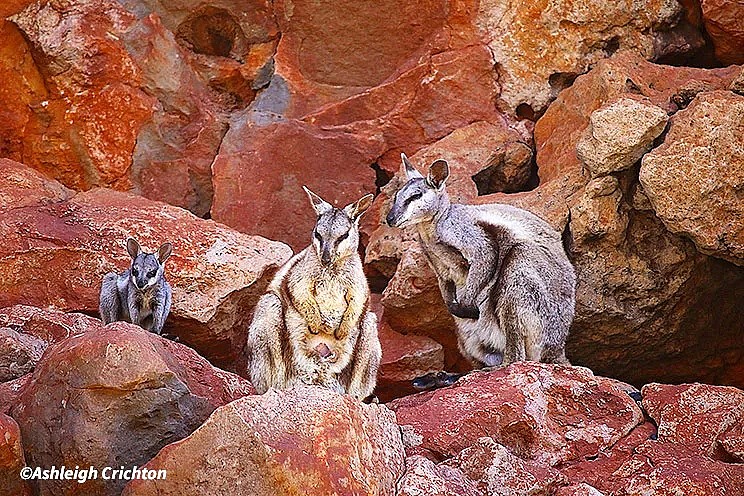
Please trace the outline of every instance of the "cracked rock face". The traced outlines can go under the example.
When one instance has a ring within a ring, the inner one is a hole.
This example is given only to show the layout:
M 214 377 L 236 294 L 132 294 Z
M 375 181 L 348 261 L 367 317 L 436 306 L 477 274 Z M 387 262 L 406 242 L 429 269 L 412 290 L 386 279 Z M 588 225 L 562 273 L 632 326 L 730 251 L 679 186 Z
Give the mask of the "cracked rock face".
M 738 265 L 744 264 L 744 97 L 728 91 L 712 91 L 698 94 L 686 109 L 679 112 L 673 117 L 670 129 L 663 144 L 644 156 L 640 173 L 640 181 L 656 213 L 670 231 L 690 238 L 701 252 L 728 260 Z
M 220 493 L 242 496 L 267 496 L 279 494 L 337 494 L 396 495 L 396 482 L 405 470 L 402 438 L 393 413 L 383 405 L 366 405 L 319 387 L 302 387 L 284 391 L 270 390 L 263 395 L 242 398 L 216 410 L 212 416 L 189 437 L 164 449 L 147 464 L 146 468 L 167 470 L 168 479 L 157 481 L 132 481 L 122 493 L 127 496 L 175 496 L 184 494 L 209 495 Z M 219 460 L 215 460 L 214 453 L 220 453 Z
M 175 252 L 166 265 L 166 276 L 173 289 L 173 304 L 165 331 L 175 335 L 220 366 L 232 369 L 240 357 L 253 308 L 276 269 L 292 255 L 286 245 L 259 237 L 240 234 L 212 221 L 199 219 L 182 209 L 123 193 L 101 189 L 75 194 L 52 181 L 44 181 L 36 171 L 17 163 L 2 159 L 0 163 L 0 194 L 9 201 L 2 207 L 21 206 L 4 211 L 0 226 L 5 242 L 0 250 L 0 271 L 5 275 L 0 282 L 0 306 L 23 304 L 96 314 L 98 310 L 100 284 L 104 274 L 110 271 L 120 272 L 129 267 L 130 259 L 125 247 L 126 237 L 133 236 L 147 249 L 153 251 L 165 241 L 173 243 Z
M 142 465 L 166 445 L 185 437 L 205 421 L 215 408 L 254 391 L 246 380 L 214 368 L 192 350 L 125 323 L 115 323 L 103 328 L 99 322 L 80 335 L 73 336 L 49 347 L 10 413 L 19 424 L 29 465 L 45 467 L 57 466 L 112 467 Z M 79 486 L 77 481 L 40 481 L 41 492 L 45 494 L 70 494 Z M 102 481 L 89 481 L 85 489 L 101 494 L 119 494 L 126 481 Z

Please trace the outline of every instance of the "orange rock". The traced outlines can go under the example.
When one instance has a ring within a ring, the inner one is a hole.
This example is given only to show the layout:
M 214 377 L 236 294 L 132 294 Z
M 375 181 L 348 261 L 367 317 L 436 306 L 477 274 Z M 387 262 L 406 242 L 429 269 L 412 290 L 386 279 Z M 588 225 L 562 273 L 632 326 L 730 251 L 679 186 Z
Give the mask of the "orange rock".
M 744 6 L 741 2 L 728 0 L 701 0 L 702 14 L 704 24 L 707 32 L 713 41 L 716 57 L 724 64 L 744 64 L 744 28 L 742 24 L 742 16 L 744 16 Z
M 19 424 L 29 465 L 48 468 L 52 466 L 111 467 L 142 465 L 166 445 L 185 437 L 205 421 L 215 408 L 255 391 L 249 382 L 234 375 L 216 369 L 186 346 L 166 340 L 130 324 L 115 323 L 105 327 L 94 323 L 82 334 L 68 338 L 49 347 L 20 396 L 11 414 Z M 74 494 L 81 490 L 108 495 L 120 494 L 125 480 L 105 480 L 101 477 L 81 485 L 75 480 L 38 482 L 42 493 Z
M 131 263 L 123 242 L 129 236 L 135 236 L 147 248 L 153 250 L 165 241 L 173 242 L 175 249 L 166 269 L 166 275 L 173 289 L 173 307 L 165 328 L 218 364 L 228 368 L 234 367 L 246 338 L 245 330 L 250 320 L 253 307 L 275 271 L 292 254 L 286 245 L 254 236 L 243 235 L 210 221 L 199 219 L 181 209 L 127 194 L 101 188 L 69 197 L 69 191 L 50 181 L 46 184 L 38 173 L 20 164 L 0 160 L 0 196 L 8 199 L 7 205 L 22 204 L 5 212 L 0 221 L 0 231 L 5 241 L 0 249 L 0 307 L 24 304 L 97 314 L 101 277 L 108 271 L 122 272 Z
M 0 412 L 0 494 L 19 496 L 31 496 L 32 493 L 30 485 L 20 477 L 20 471 L 26 465 L 21 440 L 21 433 L 17 424 L 12 418 Z
M 283 494 L 340 494 L 395 495 L 397 479 L 403 474 L 405 466 L 402 440 L 394 415 L 383 405 L 364 405 L 346 396 L 319 387 L 302 387 L 286 391 L 269 390 L 265 395 L 245 397 L 218 409 L 203 425 L 187 438 L 165 448 L 145 466 L 152 470 L 167 469 L 167 479 L 154 481 L 131 481 L 122 494 L 127 496 L 142 495 L 176 496 L 186 493 L 197 495 L 230 494 L 237 496 L 257 496 Z

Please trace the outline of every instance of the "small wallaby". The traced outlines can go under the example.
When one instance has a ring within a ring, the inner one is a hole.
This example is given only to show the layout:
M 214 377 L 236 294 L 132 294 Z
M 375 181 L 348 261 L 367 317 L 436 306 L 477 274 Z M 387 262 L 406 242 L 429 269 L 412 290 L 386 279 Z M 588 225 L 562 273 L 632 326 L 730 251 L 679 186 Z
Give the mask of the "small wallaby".
M 144 253 L 136 240 L 129 238 L 127 242 L 127 250 L 132 259 L 130 268 L 120 274 L 113 272 L 108 273 L 104 276 L 101 288 L 99 309 L 102 321 L 106 324 L 116 321 L 126 321 L 158 334 L 162 334 L 162 329 L 170 311 L 172 296 L 171 288 L 165 278 L 164 265 L 172 252 L 172 243 L 164 243 L 156 253 Z
M 360 216 L 371 206 L 372 195 L 367 195 L 341 209 L 335 208 L 308 189 L 304 188 L 317 215 L 311 245 L 291 258 L 278 272 L 257 305 L 249 331 L 246 347 L 250 379 L 260 394 L 271 388 L 284 389 L 300 383 L 321 385 L 362 400 L 372 395 L 381 358 L 381 349 L 378 337 L 376 315 L 369 310 L 369 289 L 358 252 Z
M 437 277 L 443 298 L 456 323 L 460 352 L 477 367 L 497 367 L 524 360 L 558 363 L 568 363 L 565 354 L 565 342 L 574 316 L 576 279 L 574 270 L 563 248 L 560 234 L 541 219 L 527 211 L 503 204 L 465 205 L 451 203 L 444 184 L 450 173 L 447 161 L 438 160 L 431 164 L 427 178 L 418 172 L 403 153 L 402 159 L 407 181 L 396 193 L 386 220 L 389 226 L 402 228 L 415 225 L 426 256 Z

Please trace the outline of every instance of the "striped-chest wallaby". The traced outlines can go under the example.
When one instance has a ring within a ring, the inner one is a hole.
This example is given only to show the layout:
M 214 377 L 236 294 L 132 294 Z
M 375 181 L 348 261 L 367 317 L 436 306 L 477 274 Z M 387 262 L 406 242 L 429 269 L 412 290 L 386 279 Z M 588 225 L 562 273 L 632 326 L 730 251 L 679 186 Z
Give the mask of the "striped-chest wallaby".
M 462 354 L 478 367 L 494 367 L 525 360 L 559 363 L 568 363 L 564 349 L 575 306 L 575 272 L 564 251 L 560 234 L 541 219 L 527 211 L 506 205 L 496 204 L 477 206 L 451 203 L 444 186 L 449 173 L 448 163 L 443 160 L 434 161 L 426 178 L 402 155 L 407 181 L 397 192 L 386 220 L 390 226 L 402 228 L 415 225 L 423 248 L 436 275 L 444 300 L 456 322 L 459 347 Z
M 358 252 L 359 232 L 359 219 L 371 204 L 372 195 L 367 195 L 342 209 L 335 208 L 305 187 L 317 216 L 312 236 L 312 244 L 289 260 L 278 272 L 257 305 L 246 345 L 250 379 L 260 394 L 271 388 L 284 389 L 300 383 L 321 385 L 362 400 L 371 395 L 375 386 L 381 355 L 376 316 L 369 309 L 369 289 Z
M 127 250 L 132 259 L 130 268 L 120 274 L 113 272 L 107 273 L 103 279 L 100 295 L 99 309 L 102 320 L 106 324 L 116 321 L 125 321 L 139 326 L 149 331 L 160 334 L 170 311 L 172 296 L 171 288 L 165 278 L 164 265 L 172 252 L 172 244 L 164 243 L 156 253 L 143 252 L 139 243 L 130 237 L 127 241 Z

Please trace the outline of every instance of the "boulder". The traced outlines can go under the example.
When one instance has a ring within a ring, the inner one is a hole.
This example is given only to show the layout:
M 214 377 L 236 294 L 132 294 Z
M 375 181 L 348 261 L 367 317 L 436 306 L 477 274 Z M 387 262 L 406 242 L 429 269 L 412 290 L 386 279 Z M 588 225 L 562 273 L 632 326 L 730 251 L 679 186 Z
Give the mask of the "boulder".
M 526 494 L 538 496 L 549 496 L 554 494 L 555 490 L 566 483 L 565 477 L 559 472 L 554 469 L 525 461 L 512 454 L 504 447 L 489 437 L 482 437 L 474 445 L 461 451 L 456 457 L 447 461 L 446 465 L 458 468 L 470 479 L 476 481 L 481 492 L 490 496 L 521 496 Z
M 123 492 L 124 496 L 155 495 L 163 496 L 184 494 L 207 495 L 218 493 L 252 496 L 306 493 L 309 489 L 318 494 L 349 494 L 394 495 L 396 482 L 404 472 L 405 462 L 401 437 L 392 412 L 382 405 L 364 405 L 345 395 L 340 395 L 323 388 L 302 387 L 285 391 L 270 390 L 263 395 L 242 398 L 216 410 L 212 416 L 188 438 L 166 447 L 144 467 L 154 470 L 167 469 L 167 479 L 152 481 L 132 481 Z
M 382 357 L 378 374 L 375 394 L 381 402 L 388 402 L 395 398 L 407 395 L 415 392 L 411 382 L 416 378 L 423 376 L 429 373 L 441 371 L 444 367 L 444 356 L 442 346 L 432 339 L 425 336 L 415 335 L 406 335 L 396 332 L 385 319 L 384 312 L 377 295 L 372 295 L 371 308 L 378 316 L 378 333 L 382 349 Z
M 0 412 L 0 494 L 19 496 L 29 496 L 33 495 L 30 485 L 20 477 L 20 471 L 26 465 L 24 455 L 21 439 L 21 434 L 17 423 L 10 417 Z
M 666 112 L 659 107 L 628 98 L 623 98 L 591 113 L 590 123 L 577 145 L 576 151 L 579 158 L 590 173 L 591 177 L 603 176 L 630 168 L 650 149 L 653 142 L 663 131 L 668 120 Z
M 555 492 L 555 496 L 604 496 L 604 494 L 595 488 L 585 483 L 580 483 L 582 484 L 561 487 Z
M 472 372 L 452 386 L 395 400 L 388 405 L 396 413 L 398 422 L 407 433 L 409 454 L 427 454 L 439 460 L 454 457 L 463 450 L 475 445 L 481 437 L 489 437 L 518 457 L 543 466 L 551 466 L 592 456 L 612 446 L 642 422 L 643 414 L 633 400 L 613 382 L 595 376 L 587 369 L 575 367 L 523 362 L 492 372 Z
M 480 496 L 484 493 L 477 487 L 475 482 L 466 477 L 459 469 L 443 464 L 436 465 L 431 460 L 419 455 L 414 455 L 406 459 L 406 471 L 398 482 L 398 489 L 397 496 Z
M 744 15 L 744 6 L 741 2 L 725 0 L 701 0 L 702 16 L 706 31 L 712 40 L 714 46 L 717 59 L 725 65 L 744 63 L 744 30 L 741 20 Z
M 663 144 L 644 156 L 639 178 L 644 191 L 655 211 L 668 230 L 692 239 L 699 251 L 728 260 L 739 265 L 744 265 L 744 204 L 741 200 L 741 192 L 744 187 L 744 97 L 727 91 L 700 92 L 687 108 L 675 114 Z
M 32 169 L 10 161 L 1 161 L 2 176 L 24 178 L 12 182 L 10 189 L 0 182 L 0 191 L 12 205 L 15 198 L 25 198 L 21 207 L 10 210 L 0 220 L 0 231 L 6 241 L 0 249 L 0 271 L 5 275 L 0 284 L 0 306 L 24 304 L 97 314 L 100 283 L 105 272 L 126 270 L 130 260 L 124 245 L 127 237 L 135 236 L 146 249 L 154 250 L 165 240 L 174 243 L 174 253 L 167 263 L 166 275 L 173 289 L 173 306 L 165 330 L 181 339 L 218 365 L 228 368 L 234 367 L 244 344 L 252 310 L 276 269 L 292 255 L 285 245 L 255 236 L 242 235 L 212 221 L 199 219 L 184 210 L 124 193 L 100 189 L 69 196 L 62 190 L 54 203 L 34 186 L 43 179 Z M 29 198 L 36 198 L 34 205 Z
M 691 455 L 702 455 L 709 458 L 729 462 L 744 463 L 740 452 L 727 449 L 744 443 L 744 392 L 738 388 L 697 384 L 667 385 L 652 383 L 642 387 L 643 407 L 658 425 L 658 444 L 665 444 L 681 446 Z
M 6 157 L 19 160 L 75 189 L 85 190 L 99 185 L 134 192 L 189 209 L 201 216 L 208 214 L 212 199 L 211 164 L 228 125 L 220 112 L 222 103 L 195 71 L 191 52 L 178 44 L 175 34 L 167 29 L 156 14 L 144 15 L 142 4 L 131 12 L 115 1 L 76 0 L 69 2 L 28 2 L 25 10 L 17 9 L 10 18 L 24 38 L 10 48 L 14 60 L 25 60 L 18 78 L 13 74 L 7 100 L 17 112 L 3 139 L 8 142 Z M 1 36 L 20 38 L 13 29 L 3 27 Z
M 676 1 L 660 0 L 646 0 L 628 5 L 594 0 L 587 2 L 560 1 L 552 2 L 509 3 L 502 0 L 480 1 L 474 23 L 493 54 L 493 60 L 499 74 L 500 104 L 505 108 L 531 119 L 542 113 L 561 90 L 571 85 L 576 76 L 586 72 L 589 67 L 619 50 L 630 50 L 649 60 L 669 53 L 659 53 L 657 47 L 666 47 L 664 40 L 675 35 L 683 35 L 673 44 L 677 52 L 693 52 L 704 43 L 697 30 L 690 30 L 683 34 L 682 26 L 677 24 L 682 10 Z
M 30 373 L 10 381 L 0 383 L 0 412 L 6 414 L 10 414 L 10 411 L 14 408 L 18 401 L 23 390 L 32 378 Z
M 740 72 L 738 67 L 714 69 L 705 69 L 659 65 L 648 62 L 632 51 L 620 51 L 613 56 L 597 62 L 589 72 L 578 77 L 572 86 L 561 92 L 542 117 L 536 122 L 534 134 L 539 177 L 541 185 L 564 176 L 570 169 L 581 166 L 577 153 L 577 145 L 586 132 L 593 112 L 614 101 L 623 98 L 643 99 L 645 103 L 655 105 L 670 114 L 683 107 L 699 92 L 728 88 Z
M 215 368 L 189 348 L 167 340 L 127 323 L 116 323 L 103 327 L 99 323 L 97 327 L 49 346 L 11 412 L 19 425 L 29 466 L 77 466 L 112 467 L 142 465 L 166 445 L 189 435 L 218 407 L 255 391 L 248 381 Z M 98 494 L 119 494 L 126 481 L 98 479 L 79 485 L 77 481 L 38 481 L 42 494 L 69 494 L 81 490 Z

